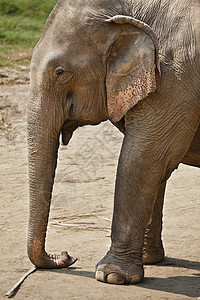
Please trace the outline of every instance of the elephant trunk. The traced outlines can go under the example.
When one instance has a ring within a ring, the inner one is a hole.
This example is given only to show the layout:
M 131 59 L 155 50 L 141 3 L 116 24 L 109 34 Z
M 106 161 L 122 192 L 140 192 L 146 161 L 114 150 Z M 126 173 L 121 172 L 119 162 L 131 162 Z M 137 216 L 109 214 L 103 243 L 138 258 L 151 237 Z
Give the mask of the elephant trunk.
M 55 116 L 57 112 L 44 108 L 39 104 L 37 109 L 35 104 L 31 103 L 28 115 L 28 141 L 29 187 L 30 198 L 29 215 L 28 244 L 27 243 L 28 251 L 28 255 L 32 263 L 37 266 L 43 268 L 56 268 L 56 262 L 50 258 L 49 256 L 45 251 L 45 240 L 51 201 L 51 197 L 57 162 L 57 155 L 59 144 L 60 126 L 56 126 L 55 122 L 59 123 Z

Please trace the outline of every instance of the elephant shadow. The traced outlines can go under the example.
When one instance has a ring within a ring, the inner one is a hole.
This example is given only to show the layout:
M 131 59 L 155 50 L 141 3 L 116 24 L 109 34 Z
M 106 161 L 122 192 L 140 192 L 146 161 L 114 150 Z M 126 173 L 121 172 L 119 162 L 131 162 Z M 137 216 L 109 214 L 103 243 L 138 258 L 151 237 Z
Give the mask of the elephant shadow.
M 200 272 L 191 274 L 194 276 L 176 276 L 164 278 L 154 277 L 145 277 L 144 281 L 137 285 L 143 288 L 160 291 L 167 292 L 173 294 L 188 296 L 188 297 L 195 298 L 200 296 Z M 200 271 L 200 262 L 174 258 L 166 257 L 164 261 L 160 263 L 156 264 L 156 266 L 165 267 L 174 267 L 195 270 Z
M 176 267 L 190 269 L 200 271 L 200 262 L 196 261 L 192 261 L 188 260 L 175 258 L 169 257 L 165 257 L 164 261 L 161 262 L 156 264 L 158 266 L 160 266 L 165 267 L 163 266 L 170 267 Z
M 200 296 L 200 273 L 197 273 L 192 276 L 176 276 L 164 278 L 154 277 L 146 277 L 142 282 L 131 286 L 135 288 L 140 287 L 145 289 L 161 291 L 166 292 L 173 294 L 182 295 L 187 296 L 193 298 Z M 174 267 L 195 270 L 200 272 L 200 262 L 191 261 L 187 260 L 168 257 L 166 257 L 164 261 L 155 265 L 158 267 Z M 63 274 L 63 273 L 72 275 L 94 279 L 94 272 L 89 271 L 85 271 L 78 267 L 70 267 L 68 269 L 50 270 L 48 271 L 52 271 L 50 272 Z
M 151 277 L 151 278 L 146 277 L 142 283 L 141 283 L 137 285 L 146 289 L 155 290 L 163 292 L 167 292 L 171 294 L 178 295 L 182 295 L 190 297 L 195 299 L 200 296 L 200 290 L 199 286 L 200 282 L 200 274 L 194 274 L 194 276 L 177 276 L 165 278 L 161 278 L 155 277 L 157 278 Z
M 68 267 L 70 268 L 56 269 L 49 269 L 48 271 L 55 273 L 62 274 L 69 274 L 71 275 L 83 277 L 90 278 L 94 279 L 95 277 L 94 272 L 89 271 L 85 271 L 80 267 Z M 43 269 L 42 269 L 39 271 L 47 271 Z

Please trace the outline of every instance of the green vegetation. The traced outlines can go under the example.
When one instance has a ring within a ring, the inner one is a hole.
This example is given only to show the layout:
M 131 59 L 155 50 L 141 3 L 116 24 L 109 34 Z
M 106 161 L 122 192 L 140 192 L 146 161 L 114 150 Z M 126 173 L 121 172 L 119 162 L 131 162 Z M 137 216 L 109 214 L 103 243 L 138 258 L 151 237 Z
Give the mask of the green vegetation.
M 29 63 L 32 49 L 38 40 L 39 38 L 46 19 L 57 1 L 55 0 L 0 0 L 0 66 L 13 66 L 16 64 L 25 64 Z

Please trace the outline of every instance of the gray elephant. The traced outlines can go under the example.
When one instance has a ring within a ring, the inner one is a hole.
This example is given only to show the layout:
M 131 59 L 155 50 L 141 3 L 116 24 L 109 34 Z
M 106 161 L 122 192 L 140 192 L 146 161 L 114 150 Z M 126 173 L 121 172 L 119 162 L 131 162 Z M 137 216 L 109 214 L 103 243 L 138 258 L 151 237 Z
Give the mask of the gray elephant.
M 114 201 L 111 242 L 110 250 L 96 266 L 96 280 L 116 284 L 135 283 L 144 279 L 143 263 L 155 263 L 164 259 L 164 251 L 161 238 L 163 201 L 166 181 L 181 162 L 200 167 L 200 37 L 200 0 L 91 0 L 59 0 L 46 22 L 41 38 L 34 50 L 31 65 L 31 81 L 30 98 L 28 106 L 28 133 L 30 200 L 30 212 L 28 242 L 28 254 L 32 263 L 41 268 L 58 268 L 67 267 L 77 260 L 64 252 L 59 255 L 51 255 L 45 252 L 45 240 L 59 145 L 59 138 L 61 133 L 63 143 L 67 145 L 74 131 L 80 126 L 99 123 L 108 119 L 124 133 L 124 138 L 118 164 Z

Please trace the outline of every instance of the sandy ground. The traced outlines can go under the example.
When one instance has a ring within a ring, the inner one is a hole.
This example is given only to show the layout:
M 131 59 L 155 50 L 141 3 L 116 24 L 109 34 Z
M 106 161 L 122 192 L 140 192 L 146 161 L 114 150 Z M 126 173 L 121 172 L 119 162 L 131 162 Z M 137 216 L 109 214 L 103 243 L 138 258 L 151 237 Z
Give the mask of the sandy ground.
M 15 296 L 15 300 L 24 299 L 59 299 L 158 299 L 197 299 L 200 295 L 200 235 L 199 231 L 200 191 L 199 187 L 200 173 L 198 169 L 182 165 L 173 174 L 168 183 L 164 212 L 164 224 L 163 237 L 167 257 L 164 262 L 154 266 L 145 266 L 145 278 L 143 282 L 136 285 L 117 286 L 100 283 L 94 279 L 95 264 L 100 260 L 109 248 L 110 242 L 110 230 L 112 214 L 114 185 L 117 162 L 122 139 L 122 134 L 108 122 L 95 127 L 88 126 L 77 130 L 68 147 L 60 146 L 59 161 L 54 189 L 49 227 L 48 231 L 47 250 L 51 252 L 59 252 L 64 249 L 80 259 L 72 268 L 59 270 L 39 270 L 27 278 Z M 0 182 L 1 209 L 0 230 L 1 237 L 0 242 L 1 251 L 0 260 L 0 298 L 4 299 L 4 295 L 19 279 L 32 266 L 26 254 L 26 243 L 28 212 L 28 188 L 27 165 L 26 128 L 26 106 L 29 89 L 28 80 L 28 73 L 24 67 L 16 71 L 0 70 L 0 155 L 1 159 Z

